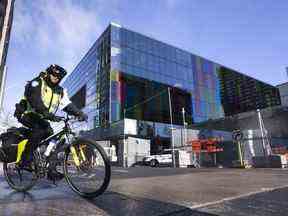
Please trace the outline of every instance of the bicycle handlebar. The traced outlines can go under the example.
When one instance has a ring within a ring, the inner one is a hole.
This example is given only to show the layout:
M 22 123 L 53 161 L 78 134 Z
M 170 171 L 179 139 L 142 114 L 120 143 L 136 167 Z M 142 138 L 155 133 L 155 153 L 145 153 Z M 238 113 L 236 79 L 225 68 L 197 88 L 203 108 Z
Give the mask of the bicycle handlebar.
M 71 120 L 75 120 L 79 121 L 78 117 L 72 116 L 71 117 L 68 115 L 65 116 L 67 117 L 61 116 L 56 116 L 58 117 L 62 120 L 60 121 L 64 121 L 65 123 Z
M 72 118 L 74 117 L 70 117 L 67 115 L 66 117 L 62 116 L 56 116 L 62 120 L 60 121 L 68 122 L 68 121 L 76 119 L 76 117 Z

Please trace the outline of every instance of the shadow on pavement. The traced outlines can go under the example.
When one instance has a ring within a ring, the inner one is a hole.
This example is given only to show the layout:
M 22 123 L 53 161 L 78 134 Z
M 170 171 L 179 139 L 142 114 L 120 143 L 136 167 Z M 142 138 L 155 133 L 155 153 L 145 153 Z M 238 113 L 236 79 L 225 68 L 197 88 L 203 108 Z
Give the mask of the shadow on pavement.
M 192 210 L 186 207 L 175 204 L 144 198 L 134 197 L 114 192 L 109 191 L 97 198 L 88 200 L 91 203 L 106 212 L 107 214 L 112 216 L 135 215 L 139 216 L 144 215 L 160 215 L 158 216 L 179 215 L 190 215 L 195 216 L 193 215 L 206 216 L 218 216 L 214 214 L 201 212 L 196 210 Z
M 171 215 L 182 216 L 186 215 L 208 216 L 217 216 L 216 214 L 201 212 L 197 210 L 192 210 L 186 207 L 175 204 L 169 203 L 143 198 L 139 198 L 125 195 L 113 192 L 107 192 L 96 198 L 88 200 L 89 199 L 83 199 L 76 195 L 67 197 L 54 197 L 53 192 L 44 198 L 42 198 L 32 193 L 26 193 L 12 192 L 3 197 L 4 202 L 0 202 L 0 215 L 6 216 L 11 215 L 16 216 L 29 215 L 33 216 L 44 215 L 71 215 L 69 216 L 78 215 L 95 215 L 128 216 L 135 215 L 139 216 L 144 215 L 153 215 L 166 216 Z
M 135 215 L 139 216 L 144 215 L 188 215 L 211 216 L 218 216 L 214 214 L 202 212 L 198 210 L 193 210 L 181 205 L 150 199 L 109 191 L 98 197 L 90 200 L 81 198 L 68 188 L 69 187 L 62 184 L 56 187 L 44 181 L 40 184 L 36 185 L 31 191 L 24 193 L 17 192 L 4 189 L 0 197 L 0 215 L 11 215 L 15 216 L 26 215 L 71 215 L 69 216 L 77 215 L 117 215 L 121 216 L 125 215 Z M 46 214 L 48 210 L 50 212 Z
M 18 192 L 14 191 L 10 193 L 3 197 L 1 197 L 0 205 L 4 203 L 17 202 L 21 202 L 28 201 L 32 202 L 34 200 L 34 196 L 31 193 L 27 192 Z

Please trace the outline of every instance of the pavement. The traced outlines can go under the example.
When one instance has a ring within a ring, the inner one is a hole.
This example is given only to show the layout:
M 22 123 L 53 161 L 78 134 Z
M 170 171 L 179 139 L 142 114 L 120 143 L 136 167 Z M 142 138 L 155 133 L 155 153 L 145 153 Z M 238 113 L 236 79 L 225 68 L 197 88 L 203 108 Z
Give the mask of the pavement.
M 110 184 L 107 191 L 102 195 L 91 200 L 83 199 L 73 192 L 69 188 L 65 181 L 61 181 L 57 187 L 45 180 L 40 180 L 38 184 L 28 193 L 20 193 L 14 192 L 9 188 L 0 171 L 0 216 L 13 215 L 119 215 L 200 215 L 208 216 L 213 215 L 259 215 L 264 216 L 269 215 L 288 215 L 288 169 L 217 169 L 167 168 L 136 167 L 127 169 L 114 167 L 112 170 L 112 176 Z

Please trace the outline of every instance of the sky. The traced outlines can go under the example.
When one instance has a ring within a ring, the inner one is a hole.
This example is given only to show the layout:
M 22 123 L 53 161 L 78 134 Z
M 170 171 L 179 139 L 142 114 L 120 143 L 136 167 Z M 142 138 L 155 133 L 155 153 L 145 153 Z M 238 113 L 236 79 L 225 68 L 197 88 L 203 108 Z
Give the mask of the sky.
M 4 102 L 4 111 L 13 112 L 15 105 L 23 95 L 25 83 L 30 80 L 51 64 L 59 64 L 71 72 L 99 36 L 112 21 L 126 28 L 149 36 L 216 62 L 270 84 L 275 85 L 288 81 L 285 69 L 288 64 L 287 60 L 288 50 L 288 1 L 284 0 L 191 0 L 89 0 L 83 1 L 77 0 L 15 0 L 14 17 L 10 40 L 7 62 L 8 70 Z

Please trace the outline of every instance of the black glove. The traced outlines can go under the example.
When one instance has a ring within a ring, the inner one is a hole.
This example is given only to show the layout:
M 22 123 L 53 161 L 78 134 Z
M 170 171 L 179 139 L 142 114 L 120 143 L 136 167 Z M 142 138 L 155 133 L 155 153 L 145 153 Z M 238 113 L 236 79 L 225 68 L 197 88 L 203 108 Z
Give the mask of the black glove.
M 22 99 L 19 103 L 15 104 L 15 109 L 16 107 L 14 114 L 14 115 L 18 120 L 19 121 L 24 113 L 27 109 L 27 103 L 26 101 Z
M 44 115 L 44 118 L 48 120 L 56 122 L 60 122 L 62 119 L 62 118 L 51 113 L 48 113 Z
M 88 119 L 88 117 L 85 113 L 81 112 L 80 112 L 77 117 L 78 120 L 81 121 L 87 121 Z
M 60 122 L 62 119 L 63 118 L 55 115 L 54 116 L 51 121 L 58 122 Z

